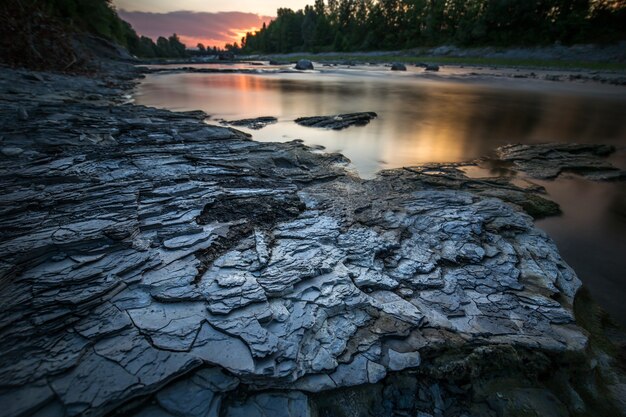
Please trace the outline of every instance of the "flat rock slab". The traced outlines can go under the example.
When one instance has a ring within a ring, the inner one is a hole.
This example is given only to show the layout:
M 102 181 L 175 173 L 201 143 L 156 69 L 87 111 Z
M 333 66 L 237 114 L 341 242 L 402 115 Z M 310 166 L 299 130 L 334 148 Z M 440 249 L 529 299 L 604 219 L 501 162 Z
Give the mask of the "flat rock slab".
M 265 127 L 269 124 L 273 124 L 277 122 L 277 118 L 270 116 L 265 116 L 263 117 L 252 118 L 230 121 L 226 121 L 220 122 L 223 124 L 240 127 L 246 127 L 252 129 L 257 130 L 261 129 Z
M 556 355 L 585 349 L 586 337 L 574 323 L 571 306 L 580 282 L 546 234 L 534 227 L 532 218 L 515 206 L 488 195 L 429 182 L 421 171 L 395 170 L 368 182 L 345 174 L 343 157 L 313 154 L 300 143 L 256 143 L 237 130 L 202 123 L 202 112 L 179 113 L 119 103 L 119 94 L 131 87 L 114 78 L 100 83 L 97 79 L 48 74 L 49 81 L 37 92 L 20 73 L 3 69 L 0 106 L 5 146 L 19 146 L 25 152 L 0 157 L 1 210 L 0 233 L 0 399 L 17 398 L 21 403 L 0 409 L 0 416 L 34 415 L 37 410 L 49 416 L 100 416 L 122 411 L 132 401 L 140 415 L 251 415 L 309 415 L 307 397 L 302 392 L 266 394 L 278 390 L 318 391 L 379 382 L 390 372 L 426 365 L 424 352 L 453 347 L 506 345 Z M 250 393 L 248 399 L 223 405 L 223 396 L 241 385 Z M 31 114 L 27 121 L 15 120 L 17 102 Z M 106 105 L 85 98 L 96 93 L 105 99 Z
M 516 206 L 532 216 L 536 219 L 560 214 L 561 210 L 558 204 L 546 198 L 545 189 L 527 180 L 517 185 L 511 183 L 510 177 L 469 178 L 462 169 L 474 166 L 469 165 L 433 163 L 427 165 L 415 167 L 407 167 L 402 170 L 393 170 L 381 171 L 379 175 L 387 179 L 392 179 L 396 182 L 406 181 L 408 183 L 417 181 L 431 188 L 445 190 L 466 190 L 485 197 L 497 198 Z
M 523 171 L 531 177 L 541 179 L 555 178 L 562 173 L 575 173 L 591 180 L 621 180 L 626 179 L 626 172 L 619 169 L 612 165 L 606 158 L 615 152 L 615 147 L 607 145 L 551 143 L 553 144 L 527 145 L 516 144 L 504 146 L 497 149 L 497 157 L 500 161 L 513 163 L 516 170 Z
M 295 120 L 296 123 L 303 126 L 339 130 L 347 128 L 351 126 L 361 126 L 366 125 L 373 119 L 377 117 L 377 114 L 373 112 L 362 112 L 358 113 L 342 114 L 330 116 L 301 117 Z

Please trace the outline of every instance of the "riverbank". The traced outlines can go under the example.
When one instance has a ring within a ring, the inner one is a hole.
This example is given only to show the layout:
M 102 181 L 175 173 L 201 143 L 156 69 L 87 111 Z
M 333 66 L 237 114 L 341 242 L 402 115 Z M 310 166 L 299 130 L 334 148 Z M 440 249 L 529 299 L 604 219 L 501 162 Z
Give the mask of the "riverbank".
M 299 142 L 257 143 L 238 130 L 204 124 L 203 112 L 177 113 L 129 104 L 138 71 L 120 65 L 95 78 L 2 69 L 1 100 L 3 133 L 0 166 L 3 194 L 0 365 L 1 396 L 8 405 L 0 415 L 250 415 L 258 410 L 284 416 L 349 415 L 357 409 L 375 414 L 486 415 L 616 415 L 623 382 L 610 355 L 590 353 L 589 334 L 575 323 L 572 306 L 580 283 L 547 235 L 536 228 L 523 208 L 544 206 L 536 189 L 524 190 L 502 181 L 470 180 L 456 169 L 437 166 L 388 171 L 369 181 L 348 174 L 343 156 L 316 154 Z
M 565 91 L 569 88 L 556 86 L 579 86 L 590 85 L 586 93 L 619 96 L 624 93 L 613 87 L 626 87 L 626 67 L 620 69 L 598 66 L 595 70 L 588 67 L 561 65 L 557 62 L 538 61 L 535 65 L 517 65 L 513 62 L 481 60 L 472 61 L 439 59 L 435 57 L 413 57 L 405 55 L 392 56 L 388 55 L 378 56 L 347 55 L 342 58 L 335 54 L 303 55 L 298 54 L 278 57 L 262 56 L 248 56 L 236 61 L 202 60 L 145 61 L 141 63 L 147 73 L 156 74 L 188 73 L 211 74 L 238 74 L 261 75 L 299 73 L 304 72 L 296 68 L 296 63 L 301 60 L 311 61 L 311 69 L 305 72 L 314 73 L 335 73 L 349 75 L 379 74 L 392 71 L 393 65 L 401 65 L 402 71 L 393 71 L 396 77 L 402 75 L 413 76 L 426 80 L 437 80 L 481 84 L 491 88 L 499 86 L 523 90 L 543 90 L 554 91 L 559 87 Z M 602 84 L 607 87 L 599 89 Z M 548 81 L 548 85 L 541 84 Z
M 301 59 L 309 59 L 321 62 L 338 62 L 353 61 L 357 63 L 366 63 L 373 62 L 380 63 L 403 62 L 411 64 L 426 62 L 443 65 L 487 66 L 505 68 L 514 68 L 578 70 L 593 70 L 626 71 L 626 44 L 622 42 L 612 45 L 577 45 L 569 46 L 557 45 L 542 47 L 523 48 L 507 47 L 493 47 L 461 48 L 454 46 L 442 46 L 431 48 L 422 48 L 394 51 L 349 52 L 299 53 L 263 55 L 266 59 L 291 61 Z

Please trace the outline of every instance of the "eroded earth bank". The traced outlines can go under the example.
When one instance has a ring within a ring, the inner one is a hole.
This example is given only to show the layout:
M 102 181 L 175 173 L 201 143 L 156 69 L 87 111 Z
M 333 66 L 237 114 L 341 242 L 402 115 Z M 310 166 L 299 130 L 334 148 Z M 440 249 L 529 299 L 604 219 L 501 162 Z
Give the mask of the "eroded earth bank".
M 574 319 L 574 301 L 581 284 L 549 237 L 533 225 L 533 217 L 559 212 L 536 186 L 521 187 L 502 180 L 471 180 L 454 166 L 429 166 L 383 172 L 374 180 L 363 180 L 347 173 L 343 156 L 313 154 L 302 143 L 260 143 L 231 128 L 205 125 L 202 112 L 176 113 L 124 103 L 139 75 L 134 68 L 117 65 L 97 76 L 73 76 L 2 69 L 0 181 L 2 185 L 0 228 L 0 416 L 421 416 L 515 416 L 618 415 L 624 411 L 625 386 L 614 346 L 605 339 L 601 316 L 588 298 L 576 304 L 590 325 L 585 331 Z M 582 168 L 600 178 L 624 176 L 603 162 L 605 147 L 502 149 L 500 160 L 541 175 L 547 170 Z

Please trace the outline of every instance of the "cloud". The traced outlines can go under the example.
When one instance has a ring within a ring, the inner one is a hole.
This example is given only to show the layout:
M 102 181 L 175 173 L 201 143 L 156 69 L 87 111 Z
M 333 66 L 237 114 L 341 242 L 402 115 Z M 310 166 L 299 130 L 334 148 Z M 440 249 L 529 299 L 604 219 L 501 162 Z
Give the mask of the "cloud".
M 178 34 L 182 42 L 189 47 L 195 47 L 198 42 L 202 42 L 207 46 L 223 46 L 227 43 L 238 42 L 248 31 L 252 32 L 261 28 L 264 22 L 268 23 L 273 18 L 269 16 L 260 16 L 254 13 L 238 12 L 219 12 L 213 13 L 205 12 L 180 11 L 164 13 L 140 12 L 130 12 L 122 9 L 117 12 L 122 18 L 131 24 L 138 34 L 150 37 L 155 40 L 160 36 L 168 36 L 174 33 Z

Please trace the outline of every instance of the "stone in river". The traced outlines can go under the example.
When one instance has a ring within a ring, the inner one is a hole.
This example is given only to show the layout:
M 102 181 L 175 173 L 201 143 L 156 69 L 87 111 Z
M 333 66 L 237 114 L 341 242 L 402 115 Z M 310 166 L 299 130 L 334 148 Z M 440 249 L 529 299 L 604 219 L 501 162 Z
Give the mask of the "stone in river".
M 245 127 L 256 130 L 260 129 L 268 125 L 268 124 L 272 124 L 277 122 L 277 118 L 270 116 L 264 116 L 262 117 L 252 118 L 230 121 L 226 121 L 222 122 L 229 125 L 241 127 Z
M 313 70 L 314 68 L 313 64 L 310 60 L 302 59 L 296 63 L 295 69 L 298 70 Z
M 352 126 L 360 126 L 368 124 L 373 119 L 377 117 L 377 114 L 373 112 L 359 112 L 361 113 L 339 114 L 340 115 L 325 116 L 303 117 L 295 119 L 296 124 L 309 127 L 326 128 L 336 130 L 340 130 Z

